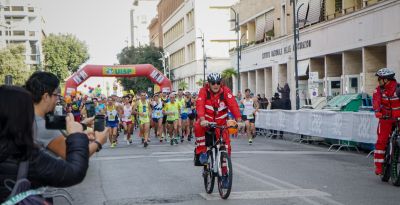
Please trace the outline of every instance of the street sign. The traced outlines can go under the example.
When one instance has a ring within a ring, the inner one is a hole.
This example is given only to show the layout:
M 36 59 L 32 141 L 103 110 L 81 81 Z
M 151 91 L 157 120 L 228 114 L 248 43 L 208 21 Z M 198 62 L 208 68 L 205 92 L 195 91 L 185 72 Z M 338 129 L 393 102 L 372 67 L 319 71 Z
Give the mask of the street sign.
M 5 78 L 5 84 L 8 85 L 12 85 L 12 76 L 10 75 L 6 75 Z

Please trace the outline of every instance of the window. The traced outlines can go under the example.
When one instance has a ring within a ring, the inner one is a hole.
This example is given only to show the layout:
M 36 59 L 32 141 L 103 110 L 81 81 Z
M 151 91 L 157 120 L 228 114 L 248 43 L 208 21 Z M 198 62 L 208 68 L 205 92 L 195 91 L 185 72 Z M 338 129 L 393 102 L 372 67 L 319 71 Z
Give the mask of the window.
M 184 64 L 185 62 L 185 49 L 183 48 L 179 50 L 172 54 L 170 58 L 171 60 L 171 69 L 177 68 L 178 67 Z
M 183 17 L 181 20 L 177 22 L 177 23 L 164 33 L 164 45 L 166 45 L 171 42 L 180 37 L 184 34 L 184 21 Z
M 9 6 L 5 6 L 7 7 L 4 7 L 4 11 L 10 11 L 10 7 Z
M 341 12 L 342 10 L 342 2 L 343 4 L 342 0 L 335 0 L 335 12 Z
M 0 36 L 2 36 L 2 31 L 0 31 Z
M 196 54 L 195 49 L 195 42 L 190 43 L 192 44 L 188 44 L 187 48 L 188 52 L 188 60 L 189 62 L 195 60 L 195 52 Z
M 284 5 L 282 5 L 281 12 L 281 20 L 280 18 L 281 24 L 281 35 L 285 35 L 287 34 L 286 31 L 286 6 Z
M 31 36 L 31 37 L 35 36 L 35 32 L 33 31 L 29 31 L 29 36 Z
M 13 36 L 24 36 L 25 35 L 25 31 L 13 31 Z
M 34 12 L 34 7 L 28 7 L 28 12 Z
M 194 27 L 194 10 L 192 10 L 186 14 L 187 24 L 187 28 L 190 29 Z
M 11 7 L 12 11 L 24 11 L 24 7 L 22 6 L 13 6 Z

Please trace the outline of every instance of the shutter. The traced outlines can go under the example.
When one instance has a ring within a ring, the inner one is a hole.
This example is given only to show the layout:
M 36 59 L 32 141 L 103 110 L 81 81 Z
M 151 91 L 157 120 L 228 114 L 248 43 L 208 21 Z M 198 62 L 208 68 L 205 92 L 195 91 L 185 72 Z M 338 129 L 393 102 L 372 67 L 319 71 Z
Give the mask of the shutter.
M 266 23 L 265 25 L 265 14 L 262 15 L 256 18 L 256 41 L 258 41 L 263 40 Z
M 274 27 L 274 21 L 273 10 L 268 12 L 265 15 L 265 32 L 271 31 Z
M 309 4 L 309 0 L 298 0 L 296 6 L 297 6 L 296 11 L 297 12 L 298 10 L 298 14 L 299 28 L 300 28 L 304 27 L 305 23 L 305 20 L 307 20 L 307 12 Z M 301 5 L 302 5 L 301 8 L 300 6 Z M 300 9 L 298 9 L 299 7 L 300 7 Z
M 322 0 L 310 0 L 309 11 L 308 17 L 307 20 L 308 20 L 307 24 L 311 24 L 319 22 L 321 14 L 321 12 Z

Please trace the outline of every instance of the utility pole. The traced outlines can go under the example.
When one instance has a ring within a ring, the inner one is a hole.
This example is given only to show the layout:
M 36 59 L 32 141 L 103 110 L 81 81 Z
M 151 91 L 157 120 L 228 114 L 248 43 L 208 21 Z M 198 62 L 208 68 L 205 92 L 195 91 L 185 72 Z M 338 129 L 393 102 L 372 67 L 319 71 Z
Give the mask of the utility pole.
M 296 11 L 296 0 L 291 0 L 292 5 L 293 9 L 293 25 L 294 49 L 294 57 L 295 75 L 296 93 L 296 110 L 299 110 L 300 106 L 299 92 L 298 77 L 298 73 L 297 46 L 297 42 L 299 38 L 298 18 L 298 13 L 299 9 L 305 4 L 301 4 L 297 10 L 297 14 Z
M 204 34 L 203 32 L 201 37 L 197 37 L 200 38 L 201 38 L 202 42 L 203 56 L 203 86 L 205 85 L 206 79 L 205 75 L 207 64 L 207 59 L 205 51 L 204 40 Z
M 231 6 L 230 8 L 234 13 L 235 17 L 234 21 L 235 23 L 235 31 L 237 34 L 236 51 L 237 49 L 237 78 L 238 92 L 240 92 L 240 87 L 241 89 L 240 82 L 240 69 L 239 71 L 240 66 L 239 64 L 241 57 L 241 53 L 240 36 L 239 18 L 239 13 L 237 13 Z

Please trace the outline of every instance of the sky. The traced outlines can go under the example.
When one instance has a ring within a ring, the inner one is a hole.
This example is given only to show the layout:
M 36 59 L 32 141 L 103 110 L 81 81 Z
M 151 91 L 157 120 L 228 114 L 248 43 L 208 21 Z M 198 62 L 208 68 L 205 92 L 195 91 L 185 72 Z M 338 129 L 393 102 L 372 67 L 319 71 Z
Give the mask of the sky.
M 127 45 L 130 34 L 130 14 L 129 12 L 132 7 L 133 0 L 37 0 L 37 5 L 41 8 L 41 12 L 45 22 L 45 31 L 48 36 L 51 33 L 69 33 L 73 34 L 79 39 L 85 42 L 89 49 L 90 58 L 87 63 L 92 64 L 112 65 L 118 62 L 116 55 Z

